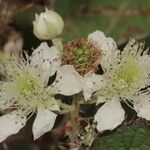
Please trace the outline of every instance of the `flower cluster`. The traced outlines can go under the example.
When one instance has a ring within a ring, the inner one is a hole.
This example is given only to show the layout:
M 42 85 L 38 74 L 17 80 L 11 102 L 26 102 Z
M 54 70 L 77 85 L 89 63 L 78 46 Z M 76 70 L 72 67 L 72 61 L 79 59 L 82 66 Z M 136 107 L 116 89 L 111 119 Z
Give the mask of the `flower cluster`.
M 0 143 L 9 136 L 18 132 L 21 128 L 25 126 L 26 121 L 35 113 L 37 114 L 33 125 L 33 131 L 34 139 L 38 138 L 53 128 L 57 115 L 65 112 L 70 114 L 70 119 L 69 123 L 75 132 L 76 127 L 78 123 L 72 118 L 80 115 L 80 104 L 86 104 L 95 103 L 96 105 L 103 104 L 96 113 L 92 121 L 97 123 L 96 129 L 101 132 L 108 130 L 112 130 L 122 123 L 125 118 L 125 112 L 122 107 L 122 103 L 126 104 L 136 111 L 138 116 L 150 120 L 150 91 L 149 87 L 150 83 L 150 58 L 148 54 L 149 50 L 144 50 L 144 45 L 133 40 L 130 40 L 123 51 L 118 50 L 116 43 L 112 38 L 105 36 L 103 32 L 98 30 L 89 34 L 87 38 L 76 39 L 67 43 L 62 44 L 61 40 L 57 38 L 62 32 L 64 25 L 62 18 L 54 11 L 45 9 L 47 10 L 39 15 L 36 15 L 36 19 L 34 22 L 34 33 L 37 38 L 44 40 L 51 40 L 54 45 L 50 46 L 45 42 L 42 42 L 33 52 L 31 56 L 25 55 L 25 57 L 12 57 L 3 63 L 1 68 L 5 72 L 6 82 L 0 81 L 0 110 L 9 110 L 7 114 L 2 115 L 0 118 Z M 71 105 L 62 102 L 61 99 L 57 99 L 57 94 L 71 97 Z M 92 130 L 90 133 L 86 132 L 86 136 L 90 137 L 96 133 Z M 70 135 L 74 138 L 74 134 Z M 50 77 L 53 77 L 52 82 Z

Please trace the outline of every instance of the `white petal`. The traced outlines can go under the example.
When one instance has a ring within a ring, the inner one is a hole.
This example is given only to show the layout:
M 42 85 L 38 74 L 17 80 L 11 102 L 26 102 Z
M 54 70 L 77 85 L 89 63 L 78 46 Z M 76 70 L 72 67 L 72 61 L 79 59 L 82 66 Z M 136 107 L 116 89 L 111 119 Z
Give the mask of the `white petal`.
M 104 39 L 101 43 L 101 48 L 103 52 L 104 53 L 108 53 L 109 56 L 111 53 L 111 51 L 113 51 L 117 49 L 117 46 L 115 42 L 112 38 L 108 38 Z
M 57 114 L 54 113 L 50 111 L 45 109 L 40 109 L 39 107 L 37 114 L 37 115 L 34 122 L 32 131 L 34 136 L 34 140 L 38 139 L 38 138 L 44 134 L 52 129 L 54 125 L 57 115 Z
M 113 98 L 109 101 L 105 103 L 102 107 L 100 107 L 96 114 L 94 118 L 97 123 L 98 123 L 97 126 L 98 131 L 103 132 L 101 131 L 108 130 L 112 130 L 122 123 L 124 119 L 125 113 L 119 101 L 119 99 L 114 97 L 115 98 Z
M 11 135 L 18 133 L 20 129 L 24 127 L 26 122 L 26 117 L 22 118 L 19 115 L 18 117 L 15 110 L 14 112 L 13 112 L 9 114 L 4 115 L 0 117 L 0 142 L 4 141 L 5 139 Z
M 31 60 L 32 65 L 37 67 L 39 69 L 39 73 L 41 74 L 44 81 L 48 81 L 49 77 L 55 74 L 56 71 L 60 65 L 61 64 L 59 51 L 58 51 L 56 47 L 52 46 L 53 47 L 49 47 L 46 42 L 42 43 L 40 45 L 37 49 L 35 49 L 32 55 L 32 62 Z
M 112 38 L 107 38 L 102 31 L 97 30 L 97 31 L 94 32 L 90 34 L 89 33 L 88 40 L 90 40 L 98 44 L 102 51 L 104 51 L 106 54 L 106 51 L 111 51 L 116 49 L 117 47 L 117 46 L 115 42 Z
M 96 30 L 98 31 L 93 32 L 88 35 L 88 40 L 90 40 L 97 43 L 100 47 L 101 46 L 101 42 L 105 39 L 106 39 L 106 37 L 102 31 Z
M 81 76 L 77 73 L 72 65 L 64 65 L 66 66 L 62 66 L 58 69 L 56 79 L 52 85 L 53 89 L 54 87 L 55 92 L 65 95 L 72 95 L 78 93 L 82 90 L 83 86 L 83 80 L 82 76 Z
M 142 94 L 135 98 L 134 102 L 133 100 L 134 103 L 134 107 L 137 113 L 138 117 L 141 117 L 147 120 L 150 120 L 150 95 Z
M 84 88 L 83 86 L 84 97 L 86 101 L 91 98 L 92 93 L 96 91 L 105 85 L 104 82 L 103 77 L 102 75 L 98 75 L 93 73 L 89 73 L 85 75 L 84 80 L 84 84 L 83 82 Z
M 98 30 L 94 32 L 90 34 L 89 33 L 88 39 L 98 44 L 98 45 L 102 51 L 101 65 L 104 70 L 104 71 L 108 69 L 107 67 L 109 66 L 112 55 L 112 53 L 115 54 L 116 49 L 117 51 L 117 46 L 114 40 L 113 39 L 108 37 L 108 39 L 104 34 L 104 33 Z
M 105 69 L 108 70 L 109 65 L 112 63 L 114 62 L 112 62 L 114 58 L 112 57 L 117 57 L 118 52 L 117 51 L 117 46 L 115 42 L 112 38 L 106 38 L 106 39 L 102 41 L 101 46 L 102 53 L 101 64 L 102 67 L 105 71 Z
M 109 71 L 110 68 L 112 64 L 113 64 L 113 65 L 117 63 L 117 60 L 118 54 L 121 52 L 118 50 L 114 51 L 110 51 L 112 52 L 110 54 L 106 53 L 106 54 L 103 53 L 101 60 L 101 65 L 104 72 Z

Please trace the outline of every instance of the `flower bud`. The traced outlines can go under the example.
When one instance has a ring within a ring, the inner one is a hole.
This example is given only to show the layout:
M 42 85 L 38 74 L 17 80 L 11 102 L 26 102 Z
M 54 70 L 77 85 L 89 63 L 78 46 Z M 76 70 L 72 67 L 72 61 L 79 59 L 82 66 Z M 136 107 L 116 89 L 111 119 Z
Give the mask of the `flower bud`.
M 35 16 L 35 21 L 33 23 L 33 29 L 34 35 L 38 38 L 42 40 L 48 40 L 52 39 L 56 37 L 62 33 L 64 27 L 64 23 L 63 20 L 59 14 L 58 14 L 52 10 L 50 10 L 46 9 L 45 12 L 41 13 L 38 17 L 37 13 Z

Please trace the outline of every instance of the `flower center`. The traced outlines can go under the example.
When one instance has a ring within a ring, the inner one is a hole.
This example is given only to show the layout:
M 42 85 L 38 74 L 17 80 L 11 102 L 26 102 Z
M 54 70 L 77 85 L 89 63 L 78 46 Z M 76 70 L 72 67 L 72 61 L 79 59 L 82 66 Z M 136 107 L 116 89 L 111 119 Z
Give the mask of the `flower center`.
M 64 65 L 66 64 L 73 65 L 77 72 L 82 75 L 88 73 L 90 71 L 96 71 L 98 67 L 99 62 L 101 57 L 101 51 L 98 47 L 98 46 L 91 42 L 85 39 L 79 39 L 72 41 L 68 43 L 65 45 L 61 56 L 63 66 Z
M 122 94 L 127 91 L 129 91 L 133 88 L 134 89 L 139 83 L 142 78 L 140 78 L 142 74 L 140 68 L 140 67 L 137 60 L 129 57 L 129 58 L 126 59 L 121 61 L 120 62 L 115 68 L 114 67 L 110 73 L 109 72 L 108 79 L 109 80 L 108 82 L 109 86 L 108 84 L 110 90 L 117 94 L 118 93 Z
M 130 60 L 125 62 L 120 66 L 120 67 L 117 73 L 118 80 L 119 79 L 125 81 L 125 83 L 129 86 L 130 86 L 135 82 L 136 82 L 138 78 L 140 73 L 140 69 L 137 63 L 138 62 L 133 61 L 135 60 Z
M 39 107 L 45 108 L 48 109 L 48 108 L 50 109 L 56 105 L 56 102 L 54 98 L 52 93 L 45 88 L 42 82 L 39 77 L 28 72 L 22 71 L 14 78 L 12 82 L 8 88 L 10 93 L 13 97 L 12 101 L 12 105 L 16 108 L 23 110 L 24 108 L 25 113 L 29 113 L 27 112 L 32 111 Z
M 39 90 L 39 88 L 40 88 L 42 84 L 36 79 L 31 76 L 31 75 L 27 73 L 23 73 L 22 75 L 17 77 L 15 82 L 15 86 L 16 90 L 18 93 L 19 94 L 27 95 L 25 94 L 30 93 L 31 93 L 31 92 Z

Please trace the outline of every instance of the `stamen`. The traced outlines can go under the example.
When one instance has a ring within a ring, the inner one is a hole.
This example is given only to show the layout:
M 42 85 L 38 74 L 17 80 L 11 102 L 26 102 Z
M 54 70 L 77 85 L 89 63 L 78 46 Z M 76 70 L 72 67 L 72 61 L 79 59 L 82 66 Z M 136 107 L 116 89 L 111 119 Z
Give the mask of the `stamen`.
M 77 72 L 82 75 L 83 74 L 88 73 L 90 71 L 96 71 L 98 69 L 98 65 L 101 57 L 101 51 L 98 46 L 94 43 L 85 39 L 78 39 L 73 41 L 72 41 L 66 44 L 63 49 L 61 57 L 62 61 L 62 65 L 69 64 L 69 65 L 73 65 Z

